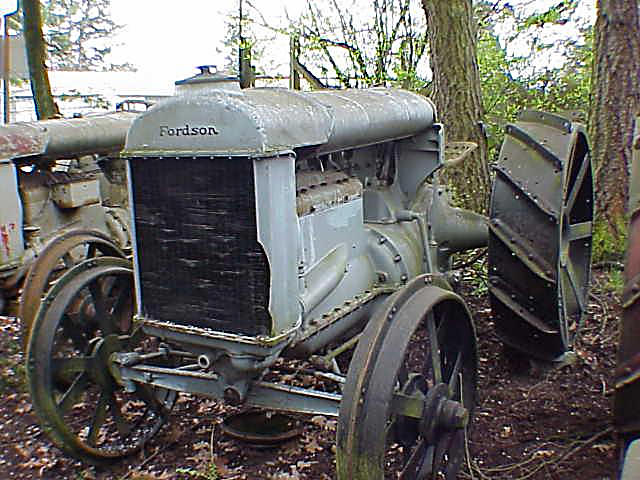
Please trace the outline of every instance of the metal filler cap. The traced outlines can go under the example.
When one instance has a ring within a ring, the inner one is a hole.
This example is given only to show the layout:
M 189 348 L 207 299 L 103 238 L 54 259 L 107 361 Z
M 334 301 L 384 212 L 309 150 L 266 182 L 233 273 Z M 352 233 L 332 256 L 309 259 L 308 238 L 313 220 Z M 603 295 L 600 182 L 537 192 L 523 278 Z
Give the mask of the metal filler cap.
M 218 71 L 216 65 L 204 65 L 196 67 L 201 71 L 194 76 L 181 80 L 175 81 L 176 91 L 177 94 L 194 92 L 199 92 L 205 90 L 218 89 L 236 91 L 240 91 L 240 85 L 238 76 L 226 71 Z

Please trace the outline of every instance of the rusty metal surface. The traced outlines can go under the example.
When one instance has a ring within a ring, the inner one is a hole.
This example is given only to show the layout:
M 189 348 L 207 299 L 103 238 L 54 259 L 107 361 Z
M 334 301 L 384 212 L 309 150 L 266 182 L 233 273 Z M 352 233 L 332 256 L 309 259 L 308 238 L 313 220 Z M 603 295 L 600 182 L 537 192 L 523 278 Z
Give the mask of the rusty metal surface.
M 375 480 L 392 477 L 408 480 L 418 478 L 455 478 L 464 454 L 463 448 L 464 428 L 475 403 L 476 367 L 475 333 L 472 321 L 464 303 L 456 294 L 432 285 L 430 276 L 419 276 L 391 296 L 372 318 L 360 340 L 350 366 L 341 402 L 337 436 L 337 476 L 342 479 Z M 410 398 L 419 399 L 422 406 L 418 421 L 406 418 L 402 409 L 393 410 L 399 392 Z M 390 446 L 395 444 L 403 446 L 401 455 Z M 456 413 L 445 419 L 442 414 L 446 410 Z M 392 472 L 388 470 L 392 464 L 397 470 Z
M 122 149 L 128 128 L 137 114 L 128 112 L 117 112 L 103 115 L 99 115 L 83 118 L 50 120 L 34 122 L 23 122 L 0 126 L 0 163 L 16 159 L 28 157 L 37 157 L 45 159 L 66 158 L 87 154 L 116 152 Z
M 507 127 L 505 141 L 501 149 L 499 163 L 495 166 L 496 176 L 492 191 L 489 230 L 489 261 L 490 299 L 498 333 L 505 343 L 529 355 L 549 361 L 562 360 L 564 354 L 572 349 L 574 336 L 584 318 L 590 278 L 591 238 L 593 211 L 593 184 L 588 142 L 583 128 L 557 115 L 530 111 L 524 113 L 517 123 Z
M 131 262 L 122 258 L 102 257 L 86 260 L 67 272 L 49 292 L 35 320 L 26 355 L 27 375 L 34 410 L 50 439 L 64 451 L 76 458 L 96 464 L 107 462 L 138 451 L 159 429 L 167 417 L 176 397 L 174 392 L 140 388 L 133 392 L 126 391 L 110 376 L 109 359 L 113 353 L 138 347 L 141 337 L 136 334 L 131 321 L 132 309 L 132 275 Z M 128 408 L 131 404 L 143 405 L 138 408 Z
M 624 275 L 625 285 L 622 296 L 622 302 L 623 310 L 620 329 L 620 339 L 617 356 L 617 367 L 615 373 L 616 391 L 614 405 L 614 417 L 616 426 L 619 432 L 634 436 L 640 435 L 640 410 L 638 406 L 640 402 L 640 209 L 640 121 L 639 117 L 636 121 L 636 128 L 631 168 L 629 206 L 630 221 L 628 235 L 628 243 Z
M 335 171 L 337 172 L 300 172 L 296 174 L 296 204 L 298 216 L 301 216 L 338 205 L 361 197 L 363 189 L 362 184 L 357 178 L 351 178 L 344 173 Z
M 19 195 L 19 182 L 15 165 L 8 163 L 2 164 L 0 160 L 0 272 L 4 270 L 15 268 L 24 252 L 25 247 L 22 229 L 23 217 L 23 211 Z

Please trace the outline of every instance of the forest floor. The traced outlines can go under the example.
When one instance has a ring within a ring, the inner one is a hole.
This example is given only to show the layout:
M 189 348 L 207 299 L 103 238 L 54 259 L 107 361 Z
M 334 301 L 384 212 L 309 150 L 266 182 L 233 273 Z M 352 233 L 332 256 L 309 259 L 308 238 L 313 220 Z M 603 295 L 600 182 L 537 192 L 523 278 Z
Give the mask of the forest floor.
M 595 270 L 588 316 L 577 341 L 575 361 L 558 369 L 526 361 L 516 360 L 505 354 L 493 328 L 486 293 L 480 278 L 467 278 L 462 293 L 474 314 L 479 342 L 479 399 L 467 444 L 470 454 L 458 478 L 478 480 L 512 480 L 563 479 L 600 480 L 616 478 L 618 452 L 611 424 L 612 384 L 620 309 L 616 289 L 619 272 Z M 277 447 L 259 450 L 222 435 L 219 424 L 230 409 L 213 401 L 184 395 L 179 398 L 169 422 L 141 453 L 106 468 L 99 469 L 71 460 L 51 444 L 38 427 L 24 382 L 24 370 L 17 320 L 0 316 L 0 479 L 134 480 L 299 479 L 331 479 L 335 477 L 334 449 L 336 420 L 320 416 L 303 418 L 301 436 Z

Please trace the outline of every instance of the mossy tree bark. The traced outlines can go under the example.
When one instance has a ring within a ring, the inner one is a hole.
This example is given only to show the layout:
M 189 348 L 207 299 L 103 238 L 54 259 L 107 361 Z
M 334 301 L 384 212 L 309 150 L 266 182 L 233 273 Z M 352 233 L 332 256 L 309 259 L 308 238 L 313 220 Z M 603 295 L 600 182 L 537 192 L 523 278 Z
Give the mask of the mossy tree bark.
M 46 63 L 47 54 L 46 51 L 46 45 L 43 37 L 41 7 L 39 0 L 22 0 L 23 16 L 24 16 L 23 27 L 26 46 L 31 88 L 35 104 L 36 111 L 38 119 L 46 119 L 61 116 L 58 108 L 54 101 L 50 85 Z
M 596 223 L 613 237 L 612 245 L 621 247 L 624 231 L 626 198 L 628 189 L 628 169 L 631 161 L 635 118 L 640 112 L 640 33 L 638 9 L 638 0 L 598 0 L 595 36 L 591 107 L 589 126 L 593 160 L 595 165 L 596 211 Z
M 478 149 L 460 165 L 446 169 L 444 176 L 454 190 L 454 196 L 461 205 L 479 212 L 484 212 L 487 204 L 490 184 L 487 160 L 487 141 L 482 121 L 484 115 L 481 98 L 481 92 L 476 50 L 476 28 L 471 0 L 421 0 L 426 15 L 430 50 L 430 64 L 433 71 L 434 97 L 440 120 L 445 125 L 447 141 L 471 141 L 478 144 Z

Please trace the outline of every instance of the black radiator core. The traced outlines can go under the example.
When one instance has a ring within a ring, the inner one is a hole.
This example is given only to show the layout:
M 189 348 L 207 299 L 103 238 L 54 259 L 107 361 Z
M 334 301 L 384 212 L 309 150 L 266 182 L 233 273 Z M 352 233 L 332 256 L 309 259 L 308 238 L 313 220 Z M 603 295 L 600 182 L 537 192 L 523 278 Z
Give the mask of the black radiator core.
M 270 275 L 267 258 L 257 238 L 254 178 L 252 160 L 244 158 L 136 158 L 130 160 L 134 203 L 136 237 L 143 312 L 148 318 L 245 335 L 270 334 L 271 319 L 268 312 Z

